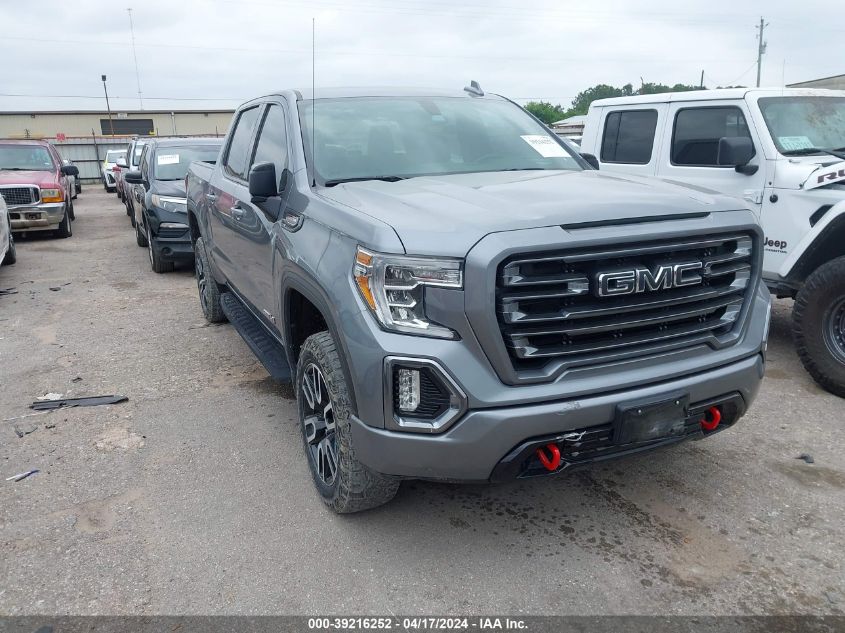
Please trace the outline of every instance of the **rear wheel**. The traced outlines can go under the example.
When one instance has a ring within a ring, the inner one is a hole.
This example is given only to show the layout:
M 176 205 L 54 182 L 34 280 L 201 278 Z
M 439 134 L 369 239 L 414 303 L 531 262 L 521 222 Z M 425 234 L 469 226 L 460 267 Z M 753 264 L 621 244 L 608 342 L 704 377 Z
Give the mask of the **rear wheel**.
M 305 450 L 314 483 L 324 503 L 337 513 L 350 513 L 370 509 L 388 502 L 395 496 L 400 484 L 400 479 L 370 470 L 356 458 L 351 431 L 351 404 L 348 389 L 334 341 L 329 332 L 320 332 L 309 337 L 303 345 L 298 363 L 295 383 L 300 423 Z
M 203 238 L 198 238 L 194 244 L 195 260 L 195 274 L 201 306 L 205 319 L 211 323 L 222 322 L 226 320 L 220 301 L 221 291 L 212 274 Z
M 16 249 L 13 235 L 11 231 L 11 225 L 9 221 L 9 227 L 8 246 L 7 251 L 1 263 L 4 265 L 13 265 L 16 261 Z
M 845 257 L 840 257 L 821 266 L 808 277 L 797 296 L 793 311 L 793 334 L 798 353 L 805 368 L 820 386 L 838 396 L 845 397 Z
M 57 237 L 64 239 L 72 236 L 72 228 L 70 216 L 68 208 L 66 206 L 64 215 L 56 233 Z

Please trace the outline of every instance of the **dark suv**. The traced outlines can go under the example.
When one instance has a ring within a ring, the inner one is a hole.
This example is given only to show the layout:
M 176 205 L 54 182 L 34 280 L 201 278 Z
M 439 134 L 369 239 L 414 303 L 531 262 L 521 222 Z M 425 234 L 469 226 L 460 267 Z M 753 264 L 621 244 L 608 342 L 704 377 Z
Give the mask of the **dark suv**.
M 193 248 L 187 224 L 185 182 L 188 167 L 193 160 L 215 164 L 222 141 L 212 138 L 152 139 L 141 154 L 139 169 L 126 172 L 125 180 L 133 189 L 134 222 L 137 245 L 148 248 L 151 267 L 154 272 L 161 273 L 172 271 L 176 261 L 189 261 L 193 259 Z

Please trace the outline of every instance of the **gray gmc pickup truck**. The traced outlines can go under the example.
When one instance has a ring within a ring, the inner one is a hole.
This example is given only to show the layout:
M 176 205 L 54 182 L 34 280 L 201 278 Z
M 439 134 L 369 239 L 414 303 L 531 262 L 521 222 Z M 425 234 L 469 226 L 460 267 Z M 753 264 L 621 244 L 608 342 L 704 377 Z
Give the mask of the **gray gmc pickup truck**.
M 769 293 L 760 284 L 763 235 L 752 214 L 736 200 L 702 189 L 631 176 L 602 174 L 521 107 L 474 85 L 462 91 L 374 89 L 320 91 L 317 98 L 289 89 L 251 100 L 238 109 L 216 165 L 192 163 L 187 178 L 187 203 L 201 307 L 209 322 L 230 321 L 276 380 L 293 382 L 306 454 L 319 495 L 336 512 L 355 512 L 390 501 L 403 478 L 494 482 L 560 473 L 572 467 L 712 435 L 733 426 L 751 405 L 763 376 L 770 309 Z

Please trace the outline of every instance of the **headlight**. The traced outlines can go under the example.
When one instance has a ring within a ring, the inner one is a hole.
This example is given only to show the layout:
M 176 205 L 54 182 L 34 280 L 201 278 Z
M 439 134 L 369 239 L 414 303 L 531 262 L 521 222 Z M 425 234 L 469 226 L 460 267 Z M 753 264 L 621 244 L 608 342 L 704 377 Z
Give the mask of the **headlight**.
M 361 295 L 383 328 L 395 332 L 450 339 L 456 338 L 455 332 L 448 328 L 428 320 L 425 313 L 425 286 L 463 289 L 462 260 L 411 257 L 373 253 L 358 247 L 353 271 L 353 276 Z
M 60 189 L 50 188 L 52 189 L 41 189 L 41 201 L 49 203 L 50 202 L 63 202 L 63 191 Z
M 163 196 L 154 193 L 151 197 L 152 205 L 167 211 L 186 213 L 187 209 L 187 205 L 186 198 Z

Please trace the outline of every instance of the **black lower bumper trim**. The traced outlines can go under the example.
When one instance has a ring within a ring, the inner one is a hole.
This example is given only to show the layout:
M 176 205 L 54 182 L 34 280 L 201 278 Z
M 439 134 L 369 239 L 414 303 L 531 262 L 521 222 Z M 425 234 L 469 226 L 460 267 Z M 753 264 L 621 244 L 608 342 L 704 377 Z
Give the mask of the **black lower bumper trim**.
M 717 433 L 732 425 L 746 412 L 745 402 L 739 393 L 732 393 L 688 406 L 682 434 L 675 435 L 646 442 L 630 444 L 616 444 L 616 426 L 613 422 L 557 434 L 529 439 L 512 449 L 495 467 L 489 479 L 493 482 L 501 482 L 524 478 L 555 475 L 574 467 L 647 451 L 692 439 L 697 439 Z M 537 449 L 551 444 L 555 445 L 560 453 L 560 466 L 552 471 L 547 470 L 537 455 Z M 719 407 L 722 416 L 720 425 L 712 431 L 704 431 L 699 423 L 707 411 L 714 406 Z

